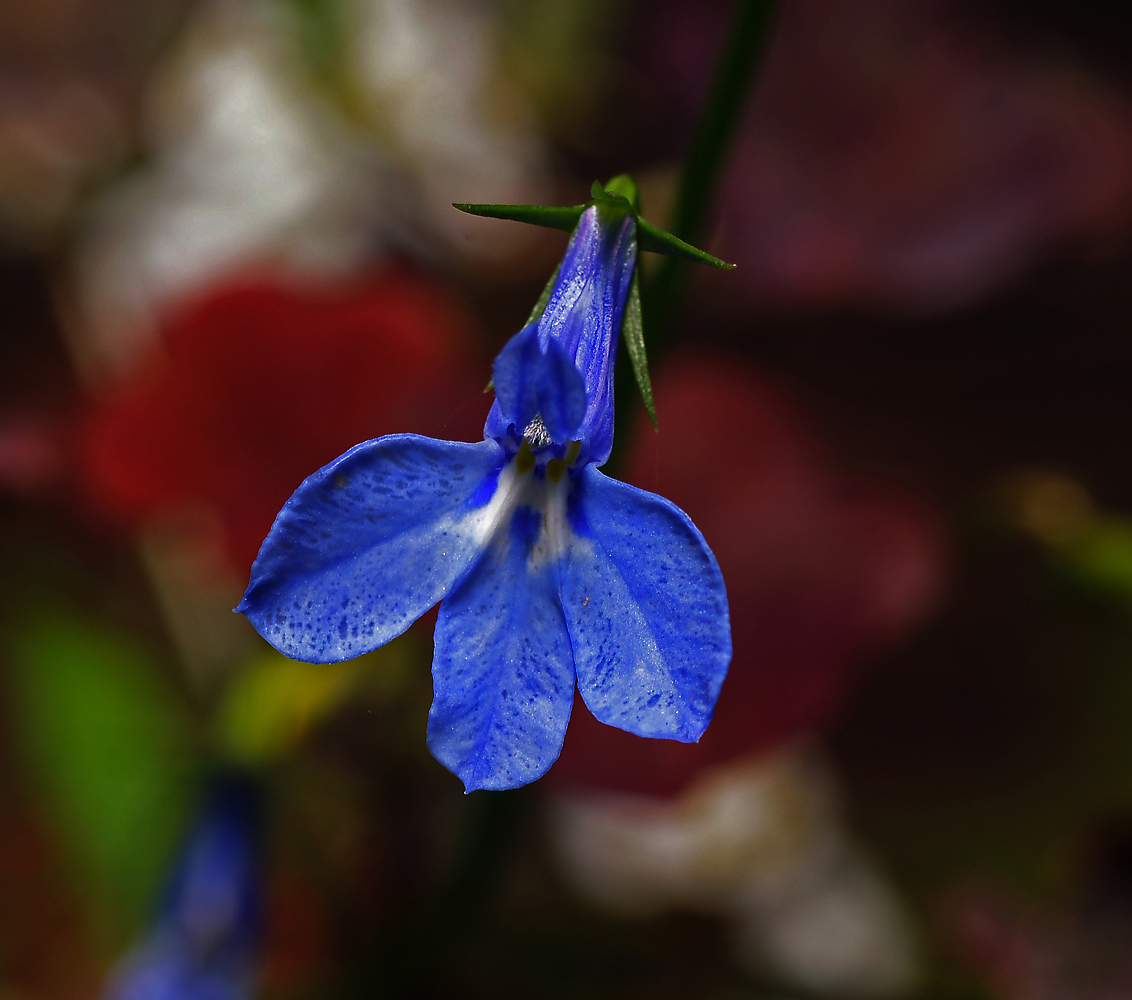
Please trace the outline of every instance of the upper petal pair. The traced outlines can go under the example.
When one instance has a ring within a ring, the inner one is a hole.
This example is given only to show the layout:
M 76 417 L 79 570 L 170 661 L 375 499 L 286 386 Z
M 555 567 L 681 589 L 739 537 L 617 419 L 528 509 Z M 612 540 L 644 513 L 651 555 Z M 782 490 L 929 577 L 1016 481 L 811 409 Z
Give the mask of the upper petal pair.
M 635 220 L 631 214 L 603 213 L 594 205 L 581 215 L 540 317 L 513 337 L 496 358 L 493 381 L 497 396 L 485 424 L 485 436 L 506 439 L 511 424 L 521 436 L 535 415 L 540 415 L 551 440 L 560 445 L 568 440 L 581 440 L 583 459 L 600 465 L 608 459 L 613 442 L 613 369 L 625 306 L 636 262 Z

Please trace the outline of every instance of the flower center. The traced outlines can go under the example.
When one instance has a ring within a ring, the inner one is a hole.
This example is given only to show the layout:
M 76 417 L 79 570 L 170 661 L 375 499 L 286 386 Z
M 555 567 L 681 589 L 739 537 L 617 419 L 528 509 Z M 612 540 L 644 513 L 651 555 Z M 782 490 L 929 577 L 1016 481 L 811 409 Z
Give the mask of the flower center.
M 529 443 L 532 450 L 537 451 L 551 445 L 553 442 L 540 415 L 536 415 L 523 431 L 523 437 Z

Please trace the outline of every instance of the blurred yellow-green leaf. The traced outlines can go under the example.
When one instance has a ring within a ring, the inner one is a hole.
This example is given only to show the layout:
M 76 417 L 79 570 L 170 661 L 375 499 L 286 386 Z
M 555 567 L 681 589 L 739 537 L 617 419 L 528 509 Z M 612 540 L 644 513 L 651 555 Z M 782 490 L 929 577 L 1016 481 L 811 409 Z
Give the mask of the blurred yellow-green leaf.
M 1080 535 L 1065 546 L 1062 554 L 1076 574 L 1087 582 L 1127 600 L 1132 600 L 1132 522 L 1116 516 L 1105 516 L 1094 519 Z
M 405 640 L 399 640 L 368 655 L 344 663 L 312 664 L 289 659 L 270 649 L 259 654 L 235 676 L 218 711 L 215 730 L 220 752 L 245 766 L 268 763 L 291 752 L 309 732 L 336 711 L 363 684 L 380 698 L 401 689 L 410 661 Z
M 1098 509 L 1084 484 L 1063 474 L 1040 470 L 1011 475 L 1000 487 L 1000 501 L 1010 524 L 1044 544 L 1057 566 L 1085 585 L 1116 599 L 1132 600 L 1132 518 Z

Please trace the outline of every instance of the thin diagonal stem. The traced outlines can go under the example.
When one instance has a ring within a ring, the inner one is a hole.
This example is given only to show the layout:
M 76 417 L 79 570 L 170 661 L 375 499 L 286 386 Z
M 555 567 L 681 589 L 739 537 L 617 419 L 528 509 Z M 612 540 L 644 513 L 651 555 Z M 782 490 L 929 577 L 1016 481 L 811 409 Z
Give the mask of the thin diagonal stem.
M 738 0 L 698 124 L 691 140 L 680 178 L 670 231 L 685 242 L 697 244 L 735 133 L 739 127 L 752 83 L 766 45 L 777 4 L 772 0 Z M 655 277 L 644 290 L 642 301 L 647 348 L 651 364 L 655 364 L 667 345 L 667 332 L 687 275 L 687 263 L 674 256 L 665 256 Z M 619 365 L 617 392 L 617 428 L 625 431 L 628 414 L 637 408 L 631 366 L 625 361 Z
M 680 178 L 670 231 L 684 241 L 695 244 L 699 241 L 726 158 L 745 109 L 752 82 L 763 52 L 776 6 L 773 0 L 738 0 L 732 22 L 719 59 L 702 115 L 690 144 Z M 665 257 L 644 303 L 651 355 L 655 358 L 662 349 L 674 308 L 687 275 L 687 264 L 676 257 Z

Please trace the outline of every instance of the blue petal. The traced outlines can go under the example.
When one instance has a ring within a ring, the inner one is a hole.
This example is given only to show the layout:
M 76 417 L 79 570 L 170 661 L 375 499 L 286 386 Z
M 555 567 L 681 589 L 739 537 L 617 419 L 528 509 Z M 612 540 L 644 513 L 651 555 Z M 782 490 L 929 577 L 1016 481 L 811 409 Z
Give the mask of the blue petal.
M 557 566 L 553 560 L 539 565 L 534 549 L 541 530 L 541 515 L 527 506 L 516 508 L 507 530 L 500 532 L 488 552 L 441 606 L 436 632 L 433 668 L 434 698 L 428 722 L 428 746 L 437 760 L 463 780 L 467 790 L 513 788 L 539 778 L 558 757 L 571 712 L 575 683 L 570 643 L 557 594 Z
M 642 736 L 697 742 L 709 722 L 732 655 L 726 590 L 716 560 L 698 530 L 681 510 L 663 498 L 606 477 L 592 465 L 581 472 L 571 501 L 570 520 L 575 536 L 565 553 L 561 597 L 576 663 L 579 690 L 591 712 L 602 722 Z
M 250 952 L 261 931 L 261 874 L 259 861 L 260 789 L 252 780 L 241 775 L 225 773 L 212 779 L 203 813 L 193 827 L 171 881 L 163 909 L 163 921 L 178 930 L 187 940 L 197 942 L 202 952 L 217 950 L 220 945 Z
M 570 356 L 555 342 L 540 346 L 537 325 L 532 324 L 511 338 L 497 356 L 493 366 L 493 379 L 497 400 L 488 419 L 488 436 L 504 437 L 510 424 L 521 435 L 536 415 L 541 416 L 545 429 L 555 443 L 563 444 L 576 434 L 586 413 L 587 399 L 585 382 Z
M 625 306 L 636 261 L 636 227 L 633 215 L 606 215 L 596 205 L 584 212 L 571 238 L 555 284 L 539 324 L 539 340 L 544 348 L 551 343 L 559 344 L 582 374 L 588 403 L 577 435 L 586 442 L 585 458 L 600 465 L 608 459 L 613 442 L 613 382 L 614 364 Z
M 253 990 L 252 962 L 237 965 L 221 962 L 205 962 L 177 938 L 159 938 L 130 956 L 112 976 L 103 993 L 103 1000 L 250 1000 Z
M 490 527 L 485 517 L 506 455 L 492 440 L 474 444 L 441 441 L 400 433 L 359 444 L 307 479 L 280 512 L 252 568 L 251 583 L 239 607 L 266 640 L 287 656 L 310 662 L 337 662 L 371 651 L 399 634 L 452 588 L 483 550 Z
M 520 435 L 537 414 L 539 405 L 537 387 L 542 352 L 539 345 L 537 324 L 532 324 L 510 338 L 498 354 L 493 364 L 493 382 L 496 400 L 488 419 L 490 423 L 497 409 L 502 417 L 501 426 L 492 436 L 501 437 L 506 433 L 508 424 L 513 424 Z
M 537 394 L 539 411 L 545 428 L 551 439 L 557 444 L 563 444 L 575 437 L 586 413 L 587 397 L 584 380 L 571 358 L 557 343 L 551 341 L 542 357 L 537 382 Z

